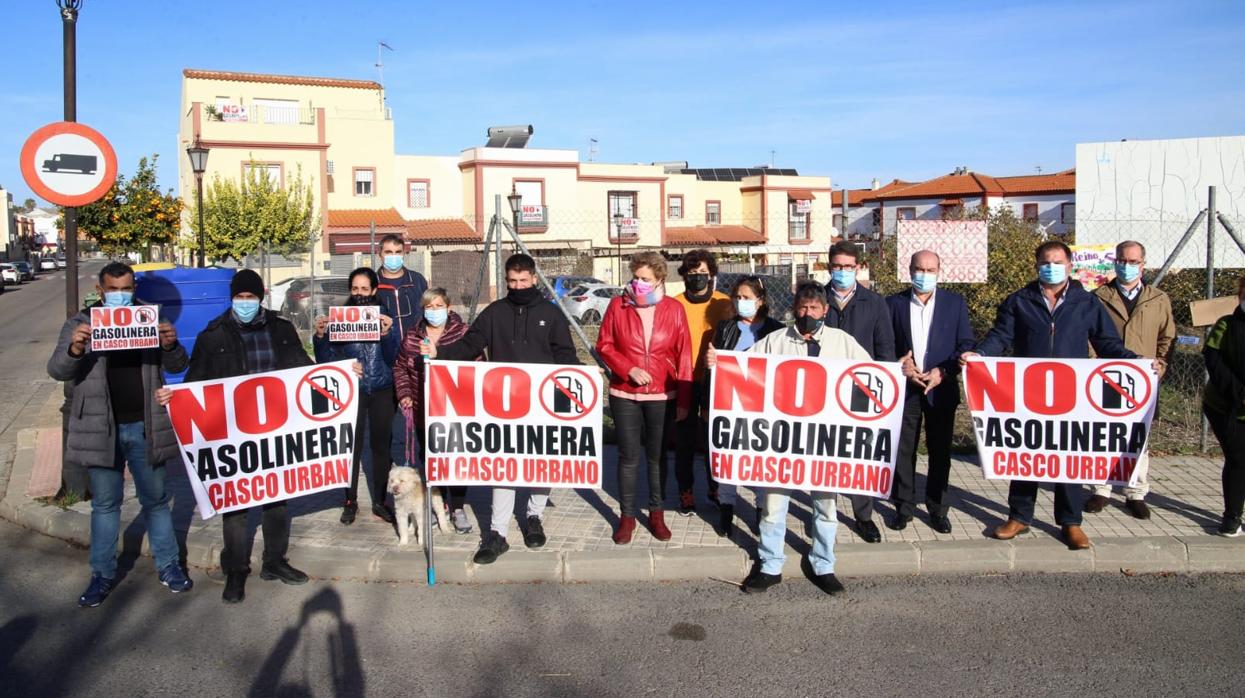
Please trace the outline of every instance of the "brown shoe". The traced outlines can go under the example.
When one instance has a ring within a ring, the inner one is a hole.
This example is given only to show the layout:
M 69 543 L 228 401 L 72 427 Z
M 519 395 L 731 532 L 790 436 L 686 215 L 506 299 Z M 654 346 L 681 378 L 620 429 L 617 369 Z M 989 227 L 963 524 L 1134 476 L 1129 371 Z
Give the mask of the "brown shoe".
M 1016 536 L 1029 530 L 1029 526 L 1010 518 L 1007 522 L 995 528 L 992 533 L 992 537 L 999 540 L 1010 540 L 1016 537 Z
M 1126 508 L 1133 517 L 1144 520 L 1149 519 L 1151 515 L 1147 504 L 1141 499 L 1136 500 L 1130 499 L 1126 501 Z
M 1062 526 L 1063 540 L 1071 550 L 1083 550 L 1090 548 L 1090 541 L 1088 537 L 1084 532 L 1081 526 L 1077 525 Z
M 1084 512 L 1089 513 L 1099 513 L 1103 511 L 1108 501 L 1108 497 L 1094 493 L 1086 502 L 1083 508 Z
M 652 510 L 649 515 L 650 523 L 650 527 L 653 537 L 659 541 L 668 541 L 672 538 L 672 534 L 664 520 L 664 512 L 661 510 Z

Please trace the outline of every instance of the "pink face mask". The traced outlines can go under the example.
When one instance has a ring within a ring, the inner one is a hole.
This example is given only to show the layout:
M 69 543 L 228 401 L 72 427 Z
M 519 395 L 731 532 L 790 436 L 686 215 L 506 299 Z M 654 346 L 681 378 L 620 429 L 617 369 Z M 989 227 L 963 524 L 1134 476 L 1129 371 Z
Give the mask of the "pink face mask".
M 635 304 L 640 307 L 646 307 L 654 305 L 661 301 L 663 295 L 661 286 L 652 284 L 638 279 L 633 279 L 629 285 L 630 296 Z

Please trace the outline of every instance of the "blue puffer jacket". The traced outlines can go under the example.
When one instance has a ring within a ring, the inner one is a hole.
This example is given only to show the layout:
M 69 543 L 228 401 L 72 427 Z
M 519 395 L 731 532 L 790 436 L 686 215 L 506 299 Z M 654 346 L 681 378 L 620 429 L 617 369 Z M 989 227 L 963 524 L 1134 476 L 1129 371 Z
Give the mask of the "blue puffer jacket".
M 1062 303 L 1051 314 L 1036 280 L 1012 294 L 999 305 L 994 326 L 977 346 L 976 351 L 983 356 L 1001 356 L 1010 345 L 1014 356 L 1028 358 L 1061 358 L 1072 359 L 1089 358 L 1088 348 L 1091 344 L 1098 356 L 1104 358 L 1137 358 L 1136 354 L 1125 348 L 1103 304 L 1076 281 L 1070 280 Z
M 396 321 L 378 342 L 328 342 L 327 332 L 324 337 L 313 336 L 313 345 L 317 363 L 351 359 L 359 361 L 363 367 L 363 374 L 360 380 L 362 393 L 369 394 L 391 387 L 393 383 L 393 369 L 400 342 Z M 392 317 L 383 307 L 382 315 Z

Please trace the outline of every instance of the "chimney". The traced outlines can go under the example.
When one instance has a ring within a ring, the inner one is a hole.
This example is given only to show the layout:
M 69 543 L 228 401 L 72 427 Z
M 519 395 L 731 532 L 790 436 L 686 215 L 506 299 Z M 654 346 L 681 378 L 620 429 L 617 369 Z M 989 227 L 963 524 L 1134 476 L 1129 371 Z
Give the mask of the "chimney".
M 871 180 L 871 189 L 875 191 L 880 188 L 880 181 L 876 177 Z

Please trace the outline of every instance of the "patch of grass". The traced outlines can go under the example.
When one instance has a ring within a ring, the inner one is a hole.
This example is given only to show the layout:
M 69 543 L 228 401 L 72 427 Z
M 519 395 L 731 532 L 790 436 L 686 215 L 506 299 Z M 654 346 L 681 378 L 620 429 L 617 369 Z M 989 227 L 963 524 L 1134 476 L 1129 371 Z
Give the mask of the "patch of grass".
M 36 500 L 45 505 L 58 507 L 63 510 L 70 508 L 84 500 L 80 494 L 74 491 L 65 491 L 56 496 L 35 498 Z

